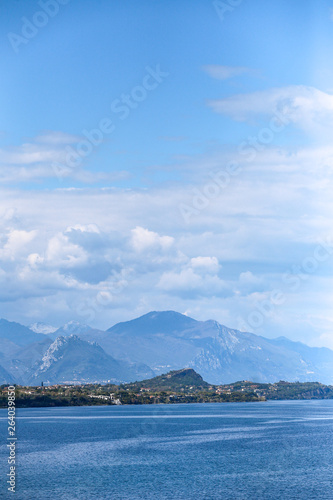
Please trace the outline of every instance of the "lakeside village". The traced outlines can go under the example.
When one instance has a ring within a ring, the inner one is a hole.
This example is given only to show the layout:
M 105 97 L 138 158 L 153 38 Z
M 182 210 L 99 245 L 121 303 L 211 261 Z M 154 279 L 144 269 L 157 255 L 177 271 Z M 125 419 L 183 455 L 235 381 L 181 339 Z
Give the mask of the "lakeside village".
M 298 382 L 256 383 L 249 381 L 241 381 L 230 384 L 220 385 L 211 385 L 203 381 L 202 377 L 191 369 L 183 369 L 140 382 L 130 383 L 117 385 L 109 383 L 101 384 L 93 383 L 79 384 L 72 382 L 45 386 L 43 383 L 38 387 L 22 386 L 16 385 L 16 407 L 23 407 L 107 405 L 142 404 L 208 403 L 219 402 L 257 402 L 269 400 L 318 399 L 333 399 L 333 386 L 329 386 L 316 382 Z M 0 388 L 0 406 L 5 407 L 7 403 L 7 386 L 3 384 Z

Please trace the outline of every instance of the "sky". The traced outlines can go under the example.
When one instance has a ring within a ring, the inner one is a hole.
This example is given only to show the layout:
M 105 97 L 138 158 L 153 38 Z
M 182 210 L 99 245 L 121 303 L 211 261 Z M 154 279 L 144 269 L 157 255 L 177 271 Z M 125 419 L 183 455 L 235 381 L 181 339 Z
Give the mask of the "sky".
M 39 320 L 57 327 L 72 320 L 103 329 L 154 310 L 175 310 L 199 320 L 214 319 L 227 326 L 272 338 L 282 336 L 314 346 L 333 347 L 332 291 L 333 287 L 332 173 L 333 89 L 333 1 L 241 0 L 212 1 L 202 0 L 125 0 L 121 2 L 106 0 L 3 0 L 0 22 L 0 297 L 0 317 L 27 325 Z

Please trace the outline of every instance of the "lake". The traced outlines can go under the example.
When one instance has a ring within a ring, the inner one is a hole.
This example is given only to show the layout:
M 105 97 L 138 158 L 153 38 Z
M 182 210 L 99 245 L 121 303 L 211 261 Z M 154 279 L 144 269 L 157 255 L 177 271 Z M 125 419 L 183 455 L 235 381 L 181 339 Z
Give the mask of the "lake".
M 270 499 L 274 500 L 299 499 L 333 499 L 333 400 L 316 400 L 312 401 L 282 401 L 254 403 L 242 403 L 161 405 L 19 409 L 17 413 L 17 475 L 16 494 L 7 493 L 6 477 L 8 449 L 5 442 L 7 435 L 6 410 L 0 410 L 1 460 L 1 498 L 32 499 L 113 499 L 125 500 L 146 499 L 158 500 L 249 499 Z

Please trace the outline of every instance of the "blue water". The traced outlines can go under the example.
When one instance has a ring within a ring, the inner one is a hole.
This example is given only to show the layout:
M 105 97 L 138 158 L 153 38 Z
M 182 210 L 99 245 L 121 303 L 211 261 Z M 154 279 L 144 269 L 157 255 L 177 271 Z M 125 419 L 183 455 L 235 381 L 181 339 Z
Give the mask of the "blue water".
M 5 440 L 7 429 L 6 410 L 0 411 L 1 459 L 1 473 L 0 497 L 26 500 L 53 499 L 119 499 L 123 500 L 148 499 L 159 500 L 196 499 L 270 499 L 275 500 L 298 499 L 333 499 L 333 401 L 317 401 L 168 405 L 23 409 L 17 411 L 17 491 L 15 495 L 6 492 L 7 452 Z

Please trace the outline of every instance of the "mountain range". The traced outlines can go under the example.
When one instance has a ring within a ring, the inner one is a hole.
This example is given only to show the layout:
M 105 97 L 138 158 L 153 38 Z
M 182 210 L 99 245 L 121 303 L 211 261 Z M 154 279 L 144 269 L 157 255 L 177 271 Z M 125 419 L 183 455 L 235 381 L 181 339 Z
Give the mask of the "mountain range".
M 18 323 L 0 319 L 0 383 L 13 383 L 37 385 L 42 381 L 47 384 L 64 383 L 118 383 L 139 381 L 183 368 L 192 368 L 211 384 L 225 384 L 240 380 L 251 380 L 257 382 L 275 382 L 280 380 L 297 381 L 317 381 L 327 384 L 333 384 L 333 350 L 313 347 L 281 337 L 270 339 L 250 333 L 228 328 L 213 320 L 199 321 L 174 311 L 155 311 L 130 321 L 118 323 L 104 332 L 73 321 L 57 329 L 42 323 L 35 323 L 29 328 Z

